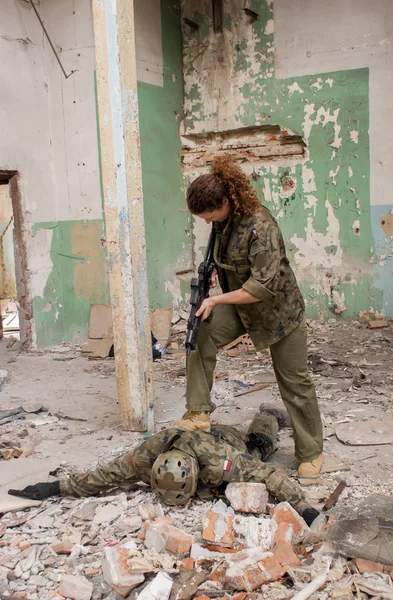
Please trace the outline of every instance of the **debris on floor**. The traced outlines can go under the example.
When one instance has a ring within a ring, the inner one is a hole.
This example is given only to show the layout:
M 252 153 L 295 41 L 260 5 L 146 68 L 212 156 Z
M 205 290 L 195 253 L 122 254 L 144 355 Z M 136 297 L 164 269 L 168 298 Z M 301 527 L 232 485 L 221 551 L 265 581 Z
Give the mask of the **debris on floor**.
M 317 479 L 301 481 L 309 502 L 321 511 L 325 505 L 329 519 L 320 516 L 310 527 L 286 504 L 272 505 L 263 484 L 237 483 L 229 485 L 223 498 L 213 503 L 194 499 L 183 507 L 172 508 L 159 504 L 153 494 L 145 488 L 86 499 L 64 498 L 23 504 L 23 499 L 7 496 L 14 504 L 4 507 L 0 522 L 0 597 L 40 600 L 117 600 L 128 597 L 132 600 L 177 600 L 218 598 L 222 600 L 348 599 L 393 598 L 393 526 L 391 450 L 390 430 L 382 426 L 393 420 L 393 375 L 392 364 L 393 330 L 389 322 L 383 329 L 370 327 L 366 323 L 336 321 L 325 323 L 309 322 L 309 367 L 316 386 L 324 422 L 325 456 L 322 475 Z M 22 418 L 0 423 L 1 450 L 24 451 L 19 457 L 0 461 L 0 468 L 13 469 L 32 460 L 52 461 L 50 468 L 63 477 L 76 462 L 75 455 L 70 459 L 70 447 L 85 458 L 84 466 L 111 459 L 142 438 L 138 435 L 118 430 L 110 387 L 115 378 L 113 359 L 88 361 L 70 344 L 49 351 L 20 355 L 10 346 L 5 353 L 17 363 L 10 365 L 3 390 L 8 394 L 4 410 L 12 411 L 23 405 Z M 240 340 L 230 349 L 219 352 L 212 397 L 217 407 L 213 415 L 216 421 L 246 427 L 262 402 L 282 407 L 268 351 L 256 353 L 247 339 Z M 157 429 L 170 426 L 172 419 L 182 415 L 185 379 L 184 322 L 177 321 L 170 340 L 179 347 L 155 363 L 155 384 L 167 392 L 170 402 L 156 395 Z M 269 459 L 295 477 L 297 465 L 293 455 L 292 429 L 286 428 L 279 431 L 279 450 Z M 28 414 L 40 400 L 49 410 L 43 415 Z M 329 498 L 342 480 L 341 493 L 333 509 Z M 354 445 L 343 436 L 353 436 L 361 445 Z M 23 454 L 26 446 L 32 447 L 33 457 Z M 8 392 L 17 384 L 22 391 Z M 97 412 L 104 407 L 105 419 Z
M 325 519 L 308 527 L 302 518 L 285 502 L 274 506 L 266 503 L 266 489 L 259 490 L 264 500 L 256 513 L 256 487 L 264 484 L 235 483 L 227 494 L 232 504 L 228 506 L 221 500 L 211 504 L 194 499 L 184 507 L 174 508 L 160 505 L 150 491 L 140 490 L 131 495 L 121 491 L 111 496 L 80 499 L 47 500 L 38 507 L 7 513 L 0 519 L 0 593 L 30 600 L 42 600 L 70 598 L 74 600 L 112 600 L 124 598 L 175 600 L 206 597 L 245 600 L 257 592 L 268 599 L 307 598 L 317 591 L 325 597 L 344 598 L 359 590 L 385 598 L 393 598 L 392 567 L 392 503 L 390 498 L 371 498 L 342 515 L 331 516 L 327 524 Z M 370 536 L 364 536 L 358 523 L 368 519 L 370 534 L 376 514 L 379 520 L 379 537 L 369 549 Z M 248 499 L 245 511 L 237 512 L 240 498 Z M 364 549 L 365 560 L 360 560 L 362 552 L 354 549 L 357 544 Z M 343 535 L 346 523 L 353 537 Z M 355 526 L 352 516 L 355 512 L 357 517 Z M 345 541 L 352 538 L 352 547 Z M 347 556 L 358 556 L 354 561 Z

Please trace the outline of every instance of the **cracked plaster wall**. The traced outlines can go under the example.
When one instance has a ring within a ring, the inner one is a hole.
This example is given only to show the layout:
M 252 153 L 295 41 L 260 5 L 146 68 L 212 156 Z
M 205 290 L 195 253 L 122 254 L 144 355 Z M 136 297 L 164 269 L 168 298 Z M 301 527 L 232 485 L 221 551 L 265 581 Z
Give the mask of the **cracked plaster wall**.
M 0 65 L 0 76 L 3 83 L 0 108 L 1 117 L 0 169 L 18 171 L 20 175 L 21 209 L 23 217 L 27 267 L 27 283 L 31 306 L 30 330 L 33 344 L 39 347 L 60 343 L 63 339 L 80 342 L 86 337 L 90 303 L 108 302 L 105 253 L 100 240 L 103 234 L 102 207 L 100 188 L 94 92 L 94 53 L 90 1 L 84 0 L 76 4 L 67 0 L 52 1 L 42 0 L 37 6 L 66 71 L 76 70 L 74 74 L 65 79 L 43 33 L 42 29 L 30 4 L 24 0 L 3 0 L 0 30 L 0 43 L 3 60 Z
M 90 303 L 109 303 L 109 294 L 105 246 L 105 230 L 100 182 L 100 171 L 96 107 L 94 41 L 90 0 L 41 0 L 37 7 L 67 73 L 77 71 L 66 80 L 49 46 L 30 4 L 25 0 L 3 0 L 0 30 L 0 48 L 3 59 L 0 64 L 0 77 L 3 83 L 0 105 L 0 169 L 19 171 L 27 255 L 28 281 L 32 307 L 31 330 L 34 344 L 39 347 L 55 345 L 63 340 L 82 342 L 87 336 Z M 191 240 L 189 217 L 184 206 L 184 190 L 180 160 L 179 125 L 182 113 L 183 95 L 180 11 L 177 4 L 158 0 L 136 1 L 138 90 L 140 119 L 150 303 L 153 308 L 173 306 L 180 310 L 188 285 L 188 279 L 175 274 L 191 268 Z
M 389 109 L 392 83 L 392 41 L 393 5 L 386 0 L 377 0 L 376 5 L 365 2 L 331 0 L 322 4 L 307 0 L 275 0 L 251 1 L 246 5 L 259 16 L 253 21 L 235 0 L 224 0 L 223 33 L 214 33 L 210 1 L 183 3 L 183 15 L 200 25 L 198 31 L 183 24 L 184 46 L 185 109 L 182 133 L 186 135 L 261 125 L 276 125 L 302 137 L 308 147 L 305 159 L 294 164 L 290 159 L 270 160 L 253 165 L 245 164 L 263 201 L 277 217 L 286 239 L 287 250 L 305 296 L 309 315 L 315 317 L 341 315 L 345 318 L 356 318 L 361 314 L 384 312 L 393 317 L 392 249 L 391 218 L 393 214 L 391 171 L 389 167 L 393 157 L 391 137 L 383 134 L 391 129 L 393 117 Z M 198 259 L 206 243 L 207 230 L 199 224 L 195 229 L 195 253 Z

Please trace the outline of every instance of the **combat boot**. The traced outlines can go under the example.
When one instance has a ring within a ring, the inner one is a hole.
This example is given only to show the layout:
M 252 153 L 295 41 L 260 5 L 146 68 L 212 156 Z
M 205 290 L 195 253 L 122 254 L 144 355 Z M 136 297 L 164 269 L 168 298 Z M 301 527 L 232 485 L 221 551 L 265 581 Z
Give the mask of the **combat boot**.
M 210 412 L 204 412 L 190 411 L 183 420 L 174 421 L 173 425 L 174 427 L 188 431 L 202 431 L 209 432 L 211 431 L 210 416 Z
M 323 454 L 321 453 L 318 457 L 311 461 L 307 462 L 302 462 L 299 466 L 298 470 L 298 474 L 299 478 L 315 478 L 319 476 L 322 467 L 323 461 Z

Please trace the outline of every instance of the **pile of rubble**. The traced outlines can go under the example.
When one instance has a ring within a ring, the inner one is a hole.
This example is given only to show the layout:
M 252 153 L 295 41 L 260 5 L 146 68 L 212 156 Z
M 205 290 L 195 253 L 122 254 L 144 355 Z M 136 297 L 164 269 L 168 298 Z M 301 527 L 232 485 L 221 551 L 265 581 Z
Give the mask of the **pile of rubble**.
M 146 600 L 178 600 L 218 598 L 228 600 L 250 600 L 258 598 L 304 600 L 308 598 L 393 598 L 392 568 L 360 559 L 350 561 L 339 555 L 329 536 L 335 518 L 318 517 L 310 527 L 286 502 L 271 506 L 264 483 L 232 483 L 227 486 L 225 500 L 208 503 L 195 499 L 183 507 L 172 508 L 160 505 L 151 492 L 141 489 L 129 495 L 121 491 L 112 496 L 83 499 L 48 500 L 40 505 L 24 511 L 6 513 L 0 520 L 0 597 L 33 600 L 119 600 L 123 598 Z

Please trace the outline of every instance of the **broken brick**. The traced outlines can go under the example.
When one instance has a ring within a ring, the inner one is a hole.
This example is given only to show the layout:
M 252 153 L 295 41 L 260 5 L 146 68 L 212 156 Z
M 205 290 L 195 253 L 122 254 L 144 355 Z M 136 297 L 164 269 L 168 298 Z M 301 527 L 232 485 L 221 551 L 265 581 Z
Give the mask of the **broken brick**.
M 384 567 L 382 564 L 367 560 L 360 558 L 356 558 L 355 562 L 356 566 L 358 569 L 360 574 L 369 573 L 369 574 L 374 573 L 383 573 L 384 569 Z
M 285 541 L 291 543 L 293 539 L 294 533 L 294 529 L 292 524 L 287 522 L 282 522 L 278 524 L 278 525 L 273 538 L 273 547 L 281 541 Z
M 107 584 L 118 594 L 124 598 L 128 596 L 132 590 L 143 582 L 145 578 L 143 574 L 130 574 L 128 567 L 129 552 L 127 548 L 123 546 L 116 546 L 114 547 L 108 547 L 104 548 L 104 557 L 102 563 L 102 567 L 103 577 Z
M 372 329 L 388 327 L 388 322 L 385 320 L 374 320 L 368 322 L 368 327 Z
M 310 530 L 303 518 L 292 508 L 288 502 L 282 502 L 273 508 L 271 513 L 273 522 L 279 527 L 281 523 L 287 523 L 293 526 L 293 540 L 296 545 L 303 540 L 305 536 Z
M 93 592 L 93 584 L 84 578 L 73 576 L 75 575 L 62 574 L 61 576 L 59 588 L 59 594 L 73 600 L 90 600 L 91 596 Z
M 233 510 L 227 508 L 223 501 L 218 501 L 206 515 L 203 530 L 202 536 L 204 540 L 218 546 L 231 547 L 233 543 L 233 523 L 234 517 Z
M 147 548 L 152 549 L 159 553 L 163 552 L 165 550 L 172 553 L 180 555 L 189 554 L 193 540 L 191 535 L 185 533 L 167 522 L 153 521 L 146 531 L 146 535 L 145 544 Z
M 192 571 L 194 568 L 195 559 L 190 557 L 189 558 L 183 559 L 182 564 L 183 568 L 188 571 Z
M 230 502 L 233 509 L 240 512 L 261 514 L 260 513 L 265 513 L 268 500 L 268 493 L 265 484 L 261 483 L 247 482 L 230 482 L 225 491 L 226 496 Z
M 24 540 L 19 543 L 19 547 L 22 552 L 27 549 L 30 548 L 30 542 L 26 541 L 28 540 Z
M 273 551 L 274 556 L 281 565 L 296 567 L 301 565 L 301 561 L 295 553 L 291 544 L 291 543 L 283 539 L 274 546 Z
M 269 552 L 265 558 L 257 563 L 261 571 L 264 579 L 263 583 L 267 583 L 269 582 L 276 581 L 282 578 L 288 569 L 288 565 L 282 564 L 276 559 L 275 555 Z
M 260 588 L 263 584 L 280 579 L 285 573 L 287 568 L 279 563 L 271 552 L 266 552 L 259 548 L 244 550 L 228 557 L 226 562 L 228 566 L 223 581 L 225 587 L 232 590 L 247 591 L 253 591 Z

